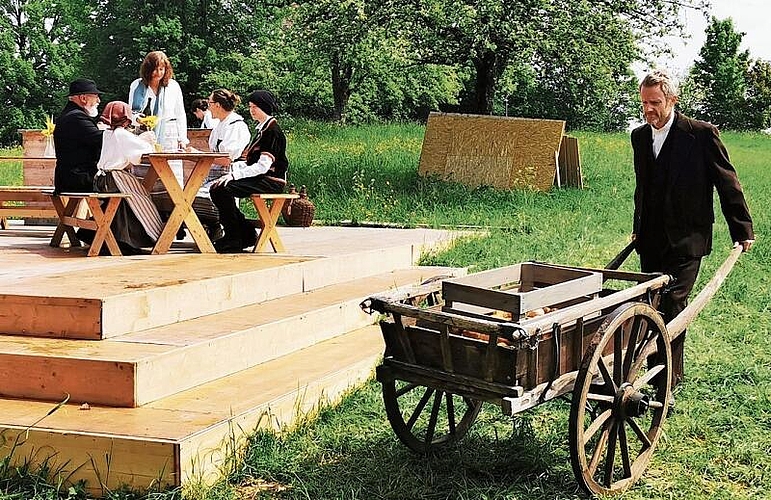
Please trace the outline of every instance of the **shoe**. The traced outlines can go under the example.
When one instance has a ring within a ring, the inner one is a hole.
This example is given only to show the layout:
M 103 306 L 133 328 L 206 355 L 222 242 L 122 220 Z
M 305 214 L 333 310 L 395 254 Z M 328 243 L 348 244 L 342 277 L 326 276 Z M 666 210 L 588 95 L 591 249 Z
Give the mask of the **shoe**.
M 184 228 L 180 227 L 180 228 L 177 232 L 175 237 L 177 241 L 179 241 L 184 240 L 186 235 L 185 230 Z
M 241 240 L 243 249 L 247 248 L 252 247 L 256 244 L 257 240 L 257 234 L 255 229 L 251 228 L 243 234 Z
M 236 240 L 224 237 L 214 243 L 215 249 L 218 253 L 222 254 L 237 253 L 243 253 L 243 248 L 240 240 Z
M 222 227 L 218 224 L 216 225 L 209 225 L 205 226 L 206 233 L 209 237 L 210 241 L 215 242 L 223 238 L 224 236 L 224 231 Z

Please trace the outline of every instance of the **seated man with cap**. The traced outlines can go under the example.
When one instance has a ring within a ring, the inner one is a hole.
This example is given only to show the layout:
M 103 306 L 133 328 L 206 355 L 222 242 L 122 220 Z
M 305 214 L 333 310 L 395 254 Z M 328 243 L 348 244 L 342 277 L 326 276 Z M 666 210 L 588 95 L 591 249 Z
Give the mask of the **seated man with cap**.
M 76 79 L 69 86 L 68 102 L 55 121 L 56 125 L 53 136 L 56 153 L 56 164 L 54 178 L 55 192 L 90 192 L 94 190 L 93 182 L 102 148 L 103 131 L 97 127 L 98 107 L 102 91 L 98 90 L 94 82 L 88 79 Z

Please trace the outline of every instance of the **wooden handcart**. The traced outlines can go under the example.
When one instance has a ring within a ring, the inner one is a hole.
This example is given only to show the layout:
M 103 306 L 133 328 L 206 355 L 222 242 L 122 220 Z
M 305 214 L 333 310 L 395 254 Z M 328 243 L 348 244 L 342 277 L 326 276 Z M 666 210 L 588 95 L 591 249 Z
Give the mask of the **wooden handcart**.
M 625 490 L 641 477 L 661 436 L 671 395 L 672 361 L 670 343 L 696 315 L 721 284 L 742 250 L 736 248 L 697 299 L 667 326 L 656 308 L 671 278 L 667 275 L 638 273 L 611 269 L 593 269 L 529 262 L 457 278 L 440 279 L 421 286 L 370 297 L 362 303 L 363 310 L 387 315 L 380 323 L 386 346 L 383 360 L 377 371 L 388 419 L 396 435 L 408 448 L 423 454 L 463 438 L 476 419 L 483 402 L 494 403 L 510 416 L 565 395 L 570 395 L 569 444 L 572 467 L 580 487 L 593 494 L 614 494 Z

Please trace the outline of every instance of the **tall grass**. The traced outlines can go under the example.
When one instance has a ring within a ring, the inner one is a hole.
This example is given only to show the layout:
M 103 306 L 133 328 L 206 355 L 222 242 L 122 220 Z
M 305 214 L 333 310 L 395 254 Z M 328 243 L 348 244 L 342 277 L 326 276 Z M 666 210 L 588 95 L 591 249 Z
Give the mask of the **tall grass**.
M 624 246 L 631 230 L 632 195 L 634 186 L 628 134 L 578 133 L 586 189 L 560 189 L 545 193 L 476 189 L 418 178 L 416 173 L 424 128 L 413 124 L 346 127 L 298 121 L 281 124 L 289 132 L 290 182 L 307 185 L 317 208 L 317 218 L 325 221 L 384 222 L 437 227 L 480 226 L 489 228 L 486 235 L 462 240 L 455 248 L 425 258 L 426 264 L 464 266 L 479 270 L 533 259 L 566 264 L 592 266 L 604 265 Z M 545 499 L 580 498 L 571 470 L 567 445 L 569 404 L 558 400 L 506 419 L 494 405 L 487 405 L 467 437 L 458 445 L 437 456 L 421 458 L 400 445 L 387 422 L 377 382 L 371 382 L 348 396 L 338 407 L 324 409 L 317 418 L 282 436 L 260 431 L 253 437 L 241 466 L 228 479 L 211 490 L 190 491 L 186 497 L 213 500 L 231 498 Z M 753 216 L 758 240 L 751 252 L 742 256 L 728 280 L 687 332 L 685 382 L 676 390 L 677 409 L 666 425 L 665 434 L 643 479 L 621 499 L 683 498 L 688 499 L 771 499 L 771 287 L 769 247 L 771 195 L 771 138 L 765 135 L 725 133 L 724 140 L 740 175 Z M 723 219 L 717 214 L 714 254 L 705 259 L 697 287 L 702 286 L 724 259 L 731 245 Z M 623 267 L 636 270 L 637 260 L 633 255 Z
M 449 250 L 426 258 L 426 263 L 483 269 L 533 259 L 576 265 L 596 266 L 606 264 L 627 241 L 631 228 L 633 177 L 628 134 L 578 133 L 586 188 L 557 190 L 547 193 L 495 191 L 427 181 L 416 176 L 422 129 L 415 126 L 326 130 L 317 134 L 303 134 L 304 124 L 293 124 L 293 180 L 307 184 L 324 220 L 384 221 L 415 225 L 478 225 L 491 227 L 486 236 L 467 239 Z M 758 241 L 750 253 L 743 255 L 728 281 L 689 329 L 686 345 L 686 381 L 677 389 L 677 411 L 668 421 L 664 437 L 646 473 L 635 488 L 619 497 L 626 499 L 675 498 L 749 499 L 771 498 L 771 294 L 768 245 L 771 180 L 766 168 L 771 161 L 771 138 L 764 135 L 726 133 L 723 137 L 737 168 L 753 214 Z M 569 406 L 558 400 L 508 419 L 495 406 L 487 405 L 468 436 L 457 446 L 436 457 L 420 458 L 399 444 L 387 422 L 377 383 L 372 382 L 345 400 L 338 408 L 326 410 L 317 421 L 282 436 L 258 432 L 242 469 L 233 482 L 251 484 L 259 478 L 265 497 L 294 498 L 519 498 L 536 499 L 579 498 L 566 450 Z M 705 260 L 697 288 L 703 285 L 726 256 L 731 245 L 723 219 L 719 215 L 715 230 L 715 252 Z M 397 155 L 382 153 L 398 140 L 403 146 Z M 636 269 L 638 262 L 633 255 L 623 268 Z M 301 152 L 317 152 L 308 161 Z

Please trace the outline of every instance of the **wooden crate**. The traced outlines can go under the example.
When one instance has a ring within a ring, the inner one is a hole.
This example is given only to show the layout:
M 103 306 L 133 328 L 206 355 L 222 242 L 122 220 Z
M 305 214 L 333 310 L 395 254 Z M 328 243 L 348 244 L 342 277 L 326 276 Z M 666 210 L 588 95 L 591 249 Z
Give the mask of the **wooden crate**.
M 602 289 L 602 277 L 601 273 L 578 269 L 574 269 L 533 262 L 528 262 L 442 281 L 442 293 L 445 303 L 445 308 L 487 315 L 495 310 L 511 313 L 511 321 L 520 321 L 527 312 L 598 294 Z

